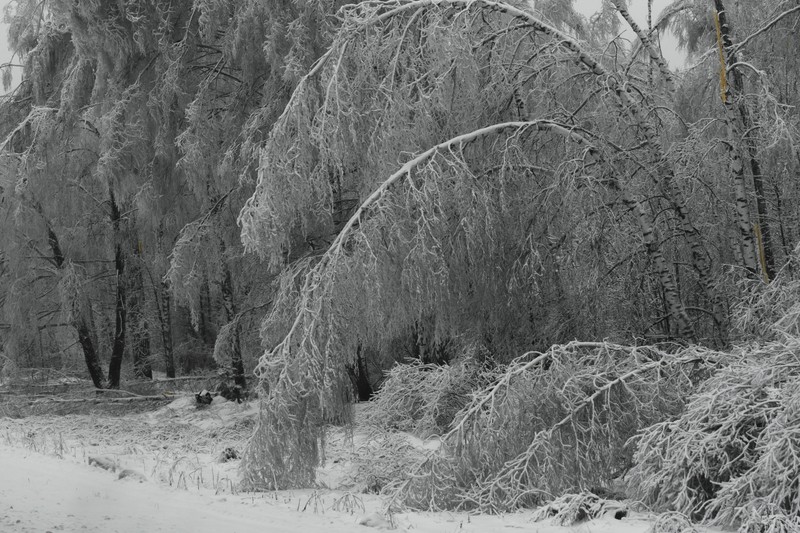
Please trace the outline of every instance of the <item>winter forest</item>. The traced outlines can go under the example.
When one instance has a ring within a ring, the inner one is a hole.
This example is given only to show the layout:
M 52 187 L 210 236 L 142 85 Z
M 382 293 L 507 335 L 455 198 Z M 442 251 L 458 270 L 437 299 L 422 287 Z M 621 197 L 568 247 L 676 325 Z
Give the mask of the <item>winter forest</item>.
M 8 93 L 0 98 L 0 418 L 55 421 L 113 405 L 103 416 L 133 419 L 182 396 L 207 388 L 255 407 L 249 423 L 237 427 L 241 455 L 230 475 L 239 491 L 283 491 L 316 488 L 334 436 L 370 427 L 373 463 L 359 462 L 350 510 L 363 494 L 378 494 L 384 513 L 445 511 L 493 514 L 529 509 L 566 525 L 589 518 L 609 500 L 635 502 L 655 515 L 654 533 L 716 526 L 749 533 L 800 531 L 800 1 L 676 0 L 656 14 L 650 0 L 604 0 L 598 13 L 586 15 L 570 0 L 114 0 L 14 0 L 6 11 L 13 62 L 0 66 Z M 672 69 L 662 55 L 662 37 L 670 32 L 687 55 L 686 64 Z M 42 381 L 53 373 L 78 386 L 67 395 Z M 627 9 L 634 3 L 648 4 L 647 24 L 637 23 Z M 398 444 L 403 435 L 438 445 L 412 449 Z

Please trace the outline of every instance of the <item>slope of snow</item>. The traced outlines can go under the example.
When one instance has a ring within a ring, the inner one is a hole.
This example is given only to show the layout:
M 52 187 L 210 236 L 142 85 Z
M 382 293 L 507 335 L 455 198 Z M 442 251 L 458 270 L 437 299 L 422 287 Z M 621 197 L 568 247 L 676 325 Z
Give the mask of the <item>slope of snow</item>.
M 233 497 L 166 488 L 152 483 L 119 478 L 114 473 L 19 449 L 0 445 L 0 531 L 42 533 L 46 531 L 129 532 L 221 532 L 240 533 L 255 532 L 296 533 L 300 527 L 302 531 L 353 532 L 356 518 L 348 516 L 299 513 L 280 505 L 267 494 Z
M 329 434 L 326 464 L 318 470 L 318 479 L 325 488 L 263 493 L 238 493 L 238 460 L 220 462 L 219 451 L 226 446 L 243 447 L 257 413 L 257 405 L 215 401 L 207 409 L 196 409 L 193 397 L 185 397 L 153 412 L 116 417 L 99 414 L 30 417 L 25 419 L 0 419 L 0 533 L 67 532 L 230 533 L 366 532 L 382 529 L 419 533 L 495 532 L 580 533 L 646 533 L 653 525 L 653 516 L 633 512 L 621 521 L 610 515 L 570 527 L 554 526 L 549 520 L 534 522 L 530 511 L 500 516 L 470 515 L 463 513 L 400 513 L 387 517 L 382 514 L 385 503 L 379 496 L 361 493 L 365 483 L 356 463 L 365 456 L 379 460 L 373 448 L 383 435 L 361 428 L 349 436 L 340 428 Z M 401 452 L 407 448 L 424 453 L 439 446 L 435 439 L 426 441 L 405 434 L 391 436 Z M 134 475 L 118 479 L 123 468 Z M 698 532 L 709 532 L 713 529 L 697 527 Z
M 330 492 L 316 496 L 309 491 L 229 495 L 215 495 L 211 490 L 187 491 L 129 479 L 119 480 L 117 474 L 67 460 L 42 455 L 26 450 L 0 445 L 0 532 L 40 533 L 51 531 L 120 533 L 135 532 L 159 533 L 164 532 L 289 533 L 306 532 L 349 533 L 374 530 L 358 523 L 366 521 L 364 515 L 376 517 L 381 503 L 376 498 L 364 500 L 365 509 L 363 515 L 331 510 L 337 494 Z M 501 516 L 472 516 L 462 513 L 406 513 L 393 516 L 397 531 L 428 533 L 451 532 L 511 532 L 528 531 L 542 533 L 646 533 L 652 524 L 652 518 L 636 514 L 620 521 L 608 515 L 573 527 L 554 526 L 548 522 L 532 522 L 530 512 Z M 388 529 L 386 522 L 378 522 L 378 529 Z

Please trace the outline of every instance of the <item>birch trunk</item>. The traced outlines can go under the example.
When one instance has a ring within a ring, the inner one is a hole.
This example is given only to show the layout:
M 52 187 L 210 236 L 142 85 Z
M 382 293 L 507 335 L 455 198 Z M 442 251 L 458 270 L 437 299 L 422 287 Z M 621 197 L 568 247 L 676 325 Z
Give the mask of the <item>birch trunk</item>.
M 665 83 L 668 92 L 674 93 L 674 77 L 658 48 L 651 38 L 649 32 L 644 32 L 631 16 L 624 3 L 620 0 L 611 0 L 611 1 L 619 13 L 638 37 L 653 64 L 656 65 Z M 648 2 L 648 25 L 652 28 L 651 13 L 651 4 Z
M 772 240 L 768 217 L 768 209 L 765 196 L 761 167 L 756 148 L 746 139 L 747 135 L 741 132 L 752 132 L 753 126 L 749 111 L 741 97 L 744 93 L 744 81 L 737 67 L 739 59 L 734 48 L 728 19 L 723 0 L 713 0 L 720 52 L 721 69 L 720 74 L 722 100 L 726 110 L 726 124 L 728 132 L 728 148 L 732 161 L 734 176 L 739 231 L 742 236 L 745 267 L 752 272 L 757 272 L 757 263 L 760 262 L 764 279 L 768 284 L 775 274 L 775 265 Z M 741 154 L 746 154 L 751 171 L 756 199 L 757 218 L 760 235 L 758 246 L 754 243 L 752 226 L 749 215 L 749 209 L 744 182 L 744 166 Z M 756 260 L 756 250 L 758 248 L 760 261 Z

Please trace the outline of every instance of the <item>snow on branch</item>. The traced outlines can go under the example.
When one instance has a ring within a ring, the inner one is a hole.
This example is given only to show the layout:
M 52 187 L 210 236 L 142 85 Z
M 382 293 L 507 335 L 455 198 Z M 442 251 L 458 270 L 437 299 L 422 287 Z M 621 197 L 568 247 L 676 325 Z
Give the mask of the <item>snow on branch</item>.
M 699 370 L 719 359 L 723 355 L 692 346 L 672 354 L 658 348 L 622 346 L 610 343 L 575 342 L 551 347 L 547 352 L 525 354 L 512 363 L 496 382 L 475 394 L 472 402 L 456 418 L 451 430 L 441 438 L 442 444 L 404 480 L 391 489 L 394 503 L 417 509 L 450 509 L 504 512 L 541 503 L 566 492 L 605 487 L 631 465 L 631 451 L 627 441 L 643 428 L 682 409 L 684 394 L 692 389 L 692 381 Z
M 386 179 L 362 202 L 321 257 L 300 263 L 282 278 L 273 311 L 262 327 L 271 331 L 267 338 L 279 333 L 281 339 L 274 348 L 263 355 L 255 371 L 269 394 L 269 399 L 262 403 L 260 422 L 243 462 L 246 482 L 251 487 L 304 487 L 313 480 L 326 420 L 348 418 L 349 382 L 343 373 L 358 348 L 358 342 L 370 333 L 360 330 L 366 318 L 354 313 L 354 308 L 367 315 L 385 286 L 376 274 L 378 259 L 372 251 L 377 235 L 394 225 L 402 226 L 405 221 L 383 217 L 385 203 L 410 202 L 409 208 L 419 213 L 421 229 L 413 231 L 411 250 L 406 260 L 410 268 L 420 268 L 418 274 L 409 274 L 407 292 L 427 295 L 408 303 L 410 316 L 402 324 L 413 320 L 413 314 L 424 312 L 424 306 L 447 301 L 449 297 L 435 273 L 438 268 L 425 262 L 440 261 L 432 250 L 441 248 L 441 244 L 426 242 L 425 236 L 434 232 L 436 212 L 442 213 L 440 185 L 455 176 L 471 173 L 463 152 L 482 140 L 491 137 L 508 151 L 535 132 L 552 131 L 569 138 L 580 134 L 556 123 L 543 120 L 500 123 L 452 138 L 429 149 L 412 158 Z
M 739 51 L 749 45 L 751 41 L 769 30 L 786 17 L 796 13 L 800 13 L 800 6 L 796 6 L 781 13 L 760 28 L 732 47 L 732 54 L 736 55 Z
M 325 421 L 347 419 L 349 386 L 343 373 L 363 340 L 386 336 L 433 311 L 439 320 L 471 308 L 462 290 L 467 276 L 483 275 L 474 282 L 485 299 L 506 300 L 499 314 L 514 312 L 508 300 L 527 298 L 527 309 L 534 307 L 541 267 L 539 236 L 512 232 L 543 215 L 527 203 L 577 190 L 576 180 L 587 180 L 591 203 L 607 192 L 635 208 L 640 233 L 665 287 L 671 315 L 681 333 L 692 332 L 646 211 L 625 188 L 614 163 L 666 159 L 652 113 L 623 74 L 608 70 L 574 39 L 513 6 L 487 0 L 420 0 L 407 2 L 367 2 L 343 8 L 343 26 L 329 51 L 302 80 L 259 154 L 258 185 L 239 215 L 244 245 L 268 257 L 272 267 L 285 269 L 272 313 L 262 326 L 262 339 L 270 347 L 255 369 L 270 397 L 262 405 L 260 423 L 243 462 L 246 482 L 255 487 L 298 487 L 313 481 Z M 563 115 L 574 106 L 594 120 L 607 108 L 610 98 L 615 122 L 632 126 L 606 134 L 610 141 L 591 143 L 596 138 L 572 123 L 581 117 Z M 659 164 L 649 173 L 675 205 L 689 237 L 694 230 L 668 166 Z M 544 160 L 554 178 L 542 187 L 530 185 L 541 174 L 531 170 Z M 313 239 L 325 251 L 298 261 L 296 250 Z M 575 78 L 591 80 L 601 88 L 586 95 L 583 84 L 574 84 Z M 603 177 L 575 175 L 594 165 Z M 567 105 L 560 99 L 563 87 L 574 87 Z M 699 264 L 704 257 L 696 238 L 692 249 Z M 340 209 L 344 199 L 358 199 L 351 209 Z M 708 266 L 701 263 L 696 271 L 707 276 Z M 543 211 L 558 203 L 541 202 Z M 508 263 L 489 272 L 500 260 Z

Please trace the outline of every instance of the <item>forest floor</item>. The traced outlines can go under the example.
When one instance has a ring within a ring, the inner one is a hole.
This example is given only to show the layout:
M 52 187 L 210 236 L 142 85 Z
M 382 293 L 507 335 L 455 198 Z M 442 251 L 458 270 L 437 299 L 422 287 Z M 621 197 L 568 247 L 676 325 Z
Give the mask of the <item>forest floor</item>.
M 528 531 L 542 533 L 590 532 L 595 533 L 645 533 L 653 527 L 654 515 L 634 511 L 622 520 L 615 520 L 612 513 L 575 526 L 555 526 L 548 520 L 533 522 L 532 511 L 497 516 L 413 512 L 384 515 L 381 497 L 363 492 L 370 485 L 362 477 L 364 461 L 381 460 L 373 455 L 375 434 L 358 428 L 352 438 L 334 427 L 327 444 L 325 465 L 317 472 L 322 489 L 249 493 L 237 491 L 239 459 L 226 459 L 231 449 L 240 454 L 254 427 L 258 403 L 235 404 L 216 397 L 208 408 L 198 409 L 192 396 L 183 396 L 155 410 L 121 415 L 94 411 L 83 414 L 30 416 L 23 418 L 0 418 L 0 532 L 84 531 L 89 532 L 265 532 L 341 532 L 368 531 L 372 528 L 431 533 Z M 404 448 L 424 452 L 436 444 L 401 435 Z M 712 528 L 697 528 L 701 532 L 719 531 Z

